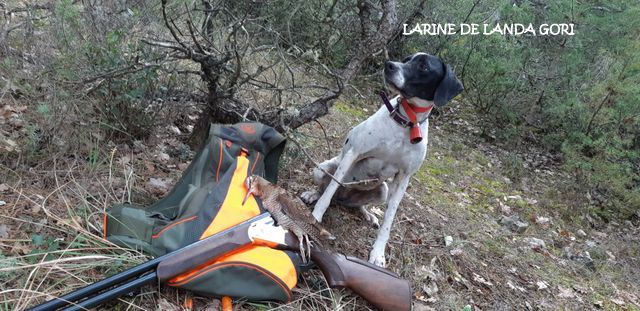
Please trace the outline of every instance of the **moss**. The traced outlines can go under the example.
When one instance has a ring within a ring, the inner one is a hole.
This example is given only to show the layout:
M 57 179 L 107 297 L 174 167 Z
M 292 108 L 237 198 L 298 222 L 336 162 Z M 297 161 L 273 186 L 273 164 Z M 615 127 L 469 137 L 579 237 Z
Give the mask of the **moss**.
M 494 239 L 488 239 L 483 241 L 483 251 L 484 251 L 491 254 L 500 256 L 504 256 L 509 254 L 508 249 L 509 248 L 504 246 L 507 242 Z
M 471 159 L 479 164 L 483 166 L 487 166 L 489 162 L 488 158 L 482 153 L 473 151 L 471 155 Z
M 485 183 L 476 183 L 471 186 L 476 189 L 478 192 L 486 197 L 498 197 L 502 195 L 503 193 L 498 191 L 489 185 Z
M 357 119 L 365 119 L 368 115 L 368 113 L 366 112 L 361 108 L 348 101 L 339 101 L 334 104 L 333 108 L 342 114 L 354 117 Z
M 440 189 L 444 187 L 443 181 L 437 178 L 440 174 L 439 172 L 435 172 L 423 166 L 414 176 L 421 184 L 426 186 L 432 189 Z

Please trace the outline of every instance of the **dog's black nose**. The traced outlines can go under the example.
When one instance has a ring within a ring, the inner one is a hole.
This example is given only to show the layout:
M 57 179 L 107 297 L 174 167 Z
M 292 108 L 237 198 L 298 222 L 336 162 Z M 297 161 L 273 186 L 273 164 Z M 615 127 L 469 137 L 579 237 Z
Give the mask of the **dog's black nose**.
M 392 72 L 396 70 L 397 69 L 396 65 L 392 62 L 391 61 L 387 61 L 385 64 L 385 71 L 388 72 Z

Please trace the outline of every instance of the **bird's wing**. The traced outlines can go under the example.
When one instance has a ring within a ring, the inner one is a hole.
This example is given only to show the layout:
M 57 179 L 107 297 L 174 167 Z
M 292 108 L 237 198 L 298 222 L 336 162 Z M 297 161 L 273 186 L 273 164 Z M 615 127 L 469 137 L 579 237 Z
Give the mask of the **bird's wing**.
M 317 220 L 313 216 L 311 212 L 303 202 L 299 199 L 293 199 L 289 196 L 285 194 L 279 194 L 277 200 L 281 204 L 283 211 L 293 219 L 310 224 L 316 224 Z

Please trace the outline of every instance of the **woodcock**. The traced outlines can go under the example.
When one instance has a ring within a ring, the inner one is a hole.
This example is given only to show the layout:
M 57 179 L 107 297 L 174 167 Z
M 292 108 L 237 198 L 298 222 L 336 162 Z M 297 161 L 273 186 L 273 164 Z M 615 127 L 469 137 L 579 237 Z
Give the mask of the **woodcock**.
M 286 190 L 273 184 L 260 176 L 252 175 L 247 178 L 245 182 L 248 191 L 243 201 L 243 205 L 246 200 L 251 194 L 256 197 L 261 199 L 264 207 L 272 216 L 281 227 L 292 232 L 298 238 L 300 245 L 300 252 L 305 263 L 310 255 L 311 240 L 322 247 L 321 239 L 336 239 L 330 232 L 323 228 L 320 224 L 313 216 L 308 208 L 299 198 L 289 195 Z

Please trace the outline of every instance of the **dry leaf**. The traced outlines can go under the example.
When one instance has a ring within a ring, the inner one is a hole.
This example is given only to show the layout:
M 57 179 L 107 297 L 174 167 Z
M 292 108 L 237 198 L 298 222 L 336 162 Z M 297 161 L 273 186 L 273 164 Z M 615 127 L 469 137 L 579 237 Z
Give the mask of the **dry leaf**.
M 174 304 L 163 298 L 161 298 L 158 302 L 158 304 L 156 310 L 161 311 L 180 311 L 181 309 L 181 307 Z
M 557 297 L 562 298 L 573 298 L 574 296 L 574 292 L 572 289 L 563 287 L 562 286 L 558 286 L 558 292 Z
M 146 184 L 146 188 L 152 193 L 156 195 L 162 195 L 166 194 L 169 191 L 171 184 L 166 180 L 158 178 L 150 178 L 150 179 Z
M 490 287 L 491 286 L 493 286 L 493 284 L 485 279 L 481 276 L 475 273 L 473 273 L 473 279 L 474 281 Z

